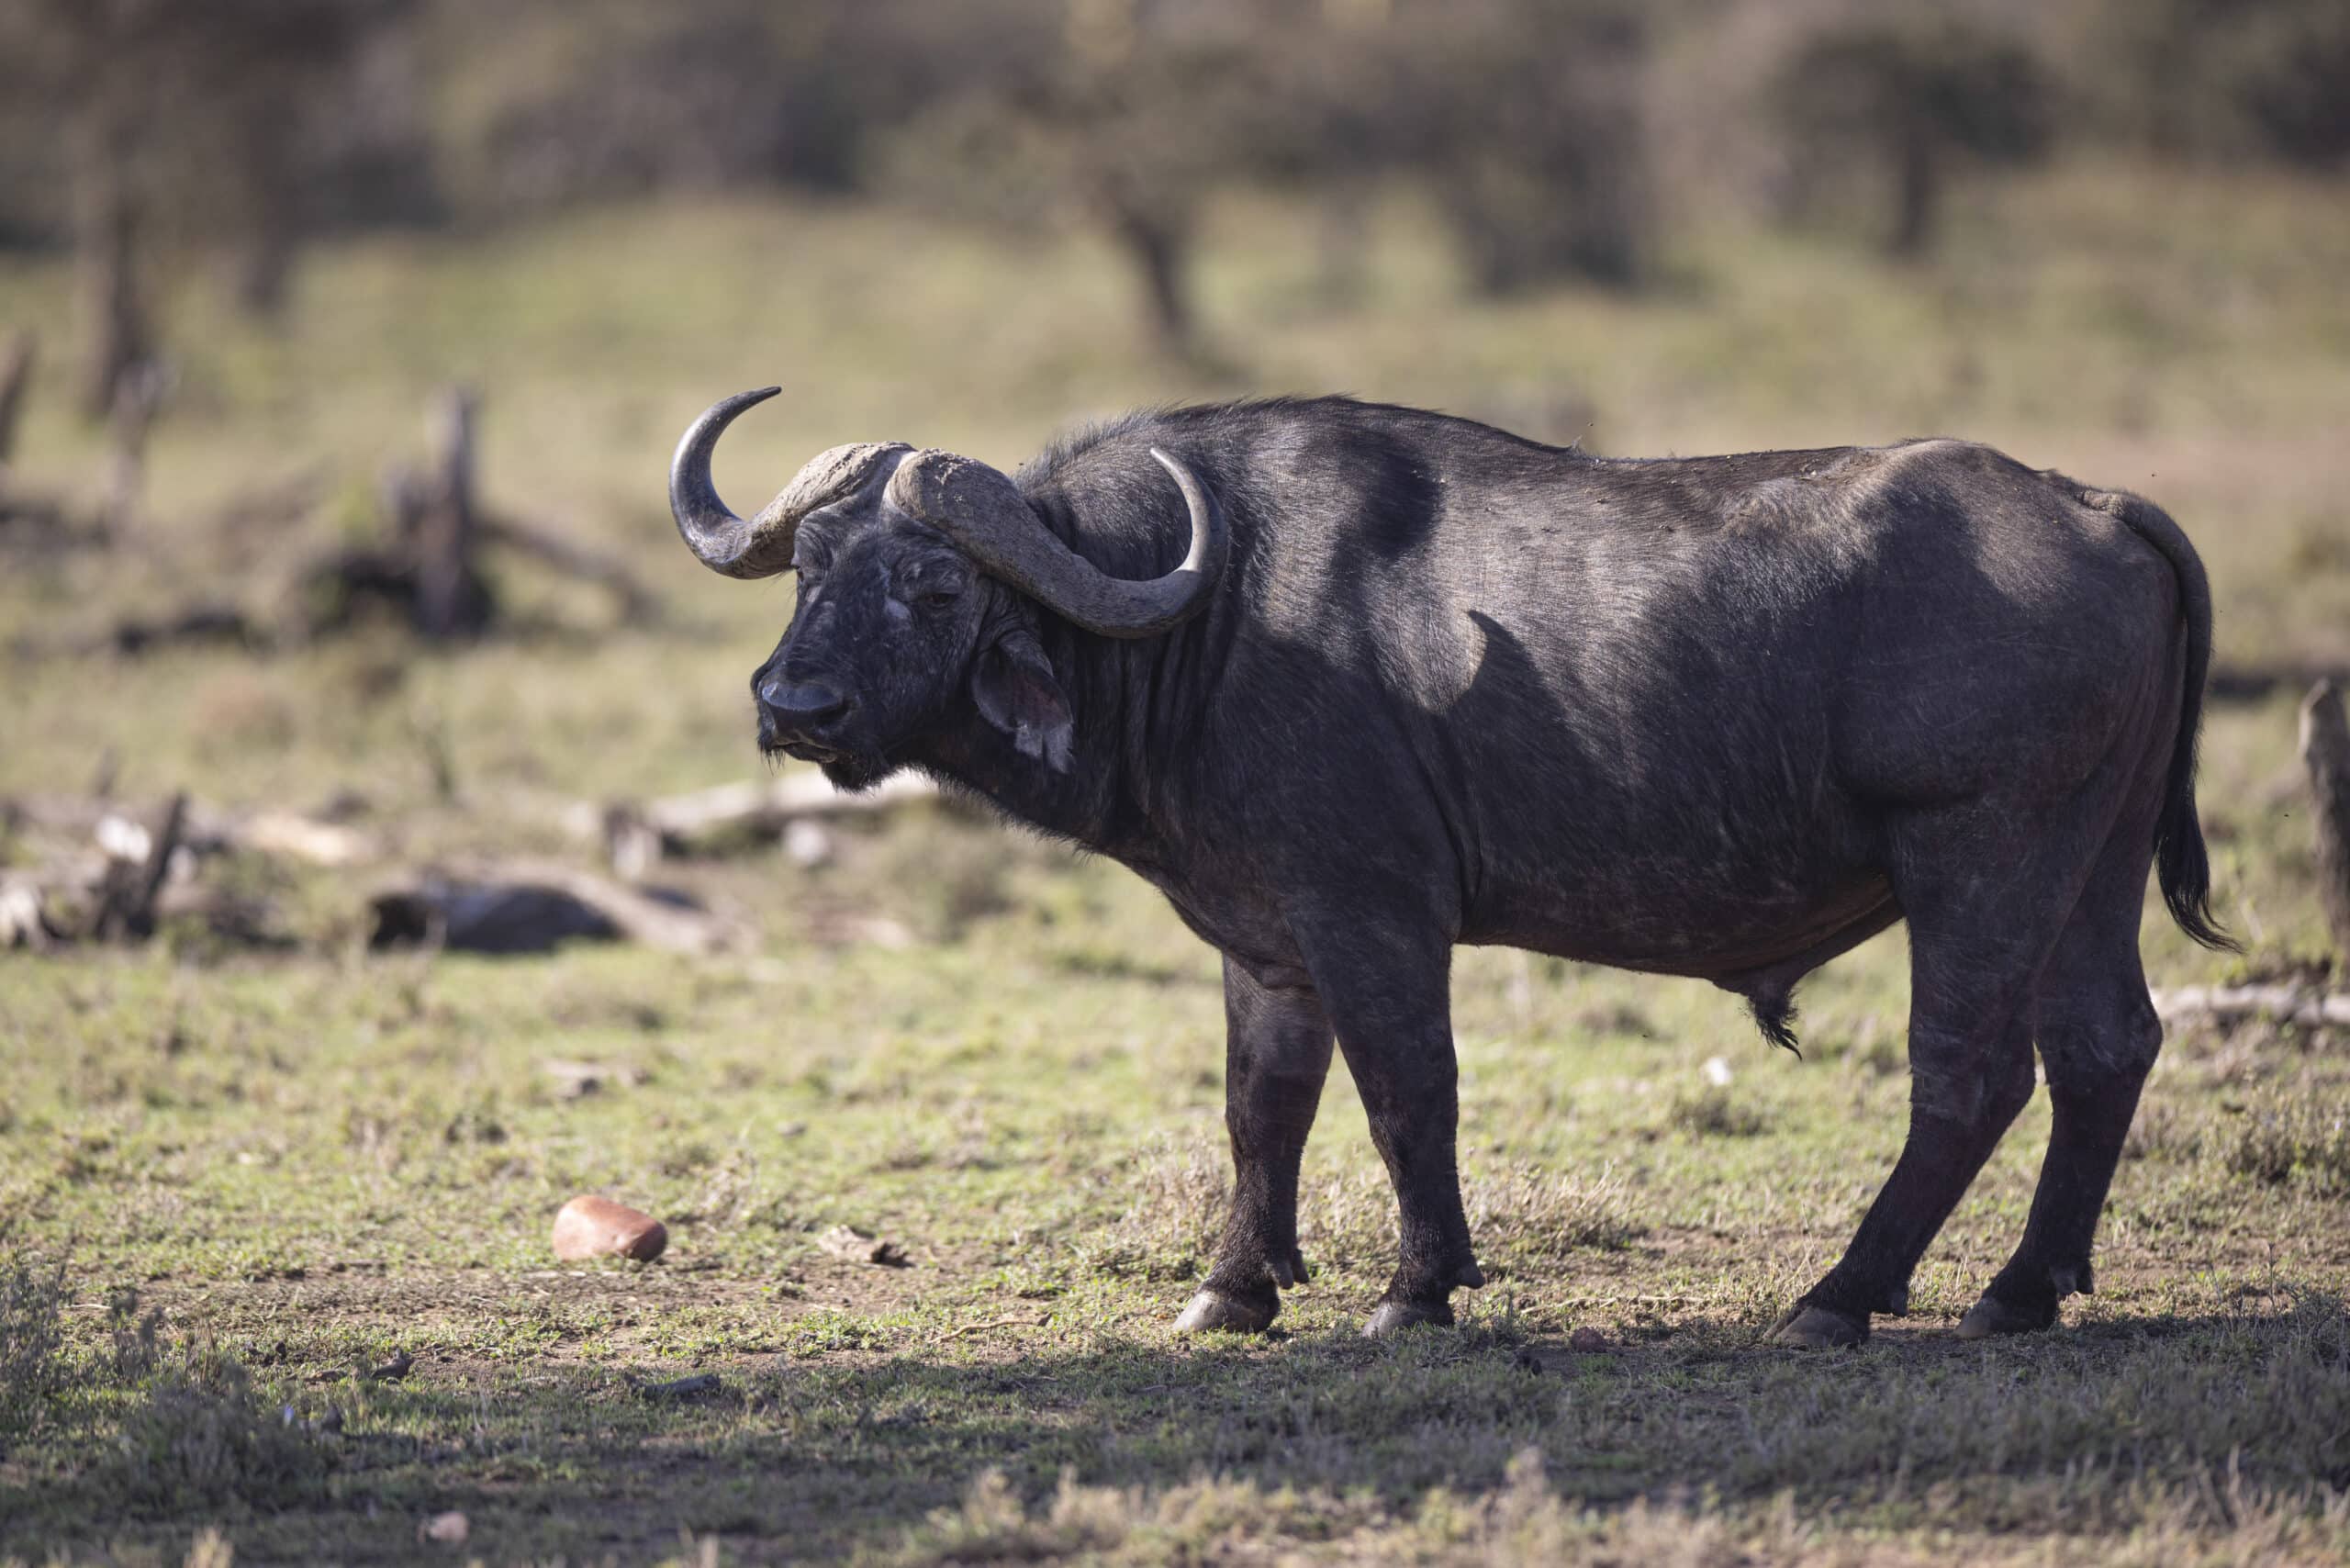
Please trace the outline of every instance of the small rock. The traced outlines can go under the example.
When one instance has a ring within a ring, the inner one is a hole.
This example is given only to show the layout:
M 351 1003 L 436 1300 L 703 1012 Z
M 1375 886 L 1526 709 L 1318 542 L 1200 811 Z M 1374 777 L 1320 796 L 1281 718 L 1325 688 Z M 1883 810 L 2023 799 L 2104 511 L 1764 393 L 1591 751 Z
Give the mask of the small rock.
M 1604 1351 L 1610 1348 L 1610 1341 L 1602 1331 L 1587 1326 L 1575 1328 L 1568 1338 L 1569 1348 L 1576 1352 L 1591 1353 Z
M 469 1520 L 464 1512 L 452 1510 L 432 1517 L 420 1523 L 417 1533 L 420 1540 L 444 1544 L 463 1544 L 469 1537 Z
M 1720 1088 L 1729 1086 L 1732 1081 L 1732 1073 L 1729 1064 L 1724 1057 L 1716 1056 L 1707 1059 L 1703 1065 L 1703 1073 L 1707 1082 L 1714 1087 Z
M 368 1381 L 382 1382 L 397 1382 L 404 1379 L 412 1368 L 413 1356 L 402 1350 L 388 1362 L 369 1371 L 365 1375 Z
M 890 1239 L 868 1237 L 845 1225 L 833 1226 L 816 1238 L 820 1249 L 830 1255 L 849 1260 L 895 1268 L 908 1267 L 910 1260 L 902 1248 Z
M 647 1262 L 660 1256 L 666 1247 L 666 1231 L 660 1222 L 640 1212 L 594 1195 L 581 1195 L 565 1204 L 555 1217 L 552 1236 L 553 1249 L 559 1259 L 572 1261 L 615 1255 Z

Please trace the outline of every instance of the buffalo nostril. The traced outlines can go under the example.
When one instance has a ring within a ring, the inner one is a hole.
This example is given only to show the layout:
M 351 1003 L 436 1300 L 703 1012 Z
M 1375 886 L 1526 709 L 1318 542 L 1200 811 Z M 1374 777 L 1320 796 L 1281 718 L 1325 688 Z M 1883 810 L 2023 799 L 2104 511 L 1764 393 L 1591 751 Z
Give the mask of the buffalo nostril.
M 778 726 L 787 729 L 803 729 L 827 722 L 840 715 L 848 707 L 847 698 L 836 689 L 824 683 L 774 680 L 764 684 L 758 695 Z

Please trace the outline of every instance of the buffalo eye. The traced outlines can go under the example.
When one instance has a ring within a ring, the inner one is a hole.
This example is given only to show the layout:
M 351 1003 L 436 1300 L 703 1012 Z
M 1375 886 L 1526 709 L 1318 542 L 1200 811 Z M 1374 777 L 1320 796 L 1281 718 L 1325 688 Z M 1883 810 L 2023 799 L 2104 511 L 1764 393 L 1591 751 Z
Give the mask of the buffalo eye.
M 960 588 L 946 586 L 932 586 L 922 590 L 914 597 L 917 607 L 927 610 L 942 611 L 951 608 L 960 597 Z

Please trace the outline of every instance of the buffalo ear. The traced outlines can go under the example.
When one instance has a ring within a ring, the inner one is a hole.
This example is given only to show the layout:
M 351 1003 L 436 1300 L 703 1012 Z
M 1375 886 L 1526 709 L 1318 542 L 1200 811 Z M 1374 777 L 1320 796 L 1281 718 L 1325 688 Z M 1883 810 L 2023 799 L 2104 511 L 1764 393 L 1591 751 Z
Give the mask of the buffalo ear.
M 984 718 L 1013 739 L 1017 750 L 1061 773 L 1069 770 L 1074 723 L 1067 698 L 1034 634 L 1023 627 L 1009 632 L 983 648 L 975 662 L 971 678 L 971 692 Z

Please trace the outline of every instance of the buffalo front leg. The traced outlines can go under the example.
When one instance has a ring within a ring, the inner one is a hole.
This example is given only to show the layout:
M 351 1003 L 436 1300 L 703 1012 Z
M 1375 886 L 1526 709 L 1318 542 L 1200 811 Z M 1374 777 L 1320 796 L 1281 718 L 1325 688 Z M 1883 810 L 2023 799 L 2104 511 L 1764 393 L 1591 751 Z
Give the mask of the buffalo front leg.
M 1305 987 L 1269 988 L 1226 956 L 1225 972 L 1227 1032 L 1226 1121 L 1235 1168 L 1235 1193 L 1215 1260 L 1207 1279 L 1175 1323 L 1180 1331 L 1219 1328 L 1257 1333 L 1270 1326 L 1279 1311 L 1278 1288 L 1294 1287 L 1307 1277 L 1295 1233 L 1300 1160 L 1317 1110 L 1331 1058 L 1332 1028 L 1316 996 Z

